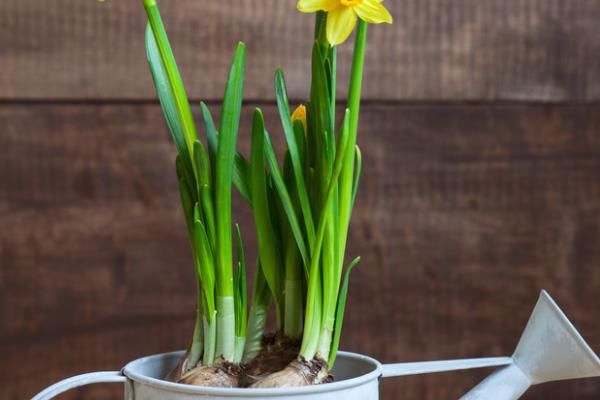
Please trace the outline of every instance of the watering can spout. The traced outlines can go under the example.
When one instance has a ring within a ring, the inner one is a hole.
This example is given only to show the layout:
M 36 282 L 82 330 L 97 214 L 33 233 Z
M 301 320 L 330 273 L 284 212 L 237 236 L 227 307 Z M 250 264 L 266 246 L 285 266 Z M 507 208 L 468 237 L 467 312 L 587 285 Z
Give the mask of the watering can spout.
M 532 385 L 552 381 L 600 376 L 600 360 L 560 309 L 546 291 L 542 291 L 517 347 L 512 357 L 514 363 L 496 371 L 464 396 L 461 400 L 482 400 L 486 399 L 503 400 L 510 400 L 517 399 Z

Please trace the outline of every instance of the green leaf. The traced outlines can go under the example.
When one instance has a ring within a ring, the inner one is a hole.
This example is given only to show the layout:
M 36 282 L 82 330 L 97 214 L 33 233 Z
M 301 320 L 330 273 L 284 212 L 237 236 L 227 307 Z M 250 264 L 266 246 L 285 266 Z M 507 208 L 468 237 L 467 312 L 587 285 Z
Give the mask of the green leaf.
M 355 170 L 352 189 L 352 208 L 354 207 L 356 196 L 358 186 L 360 178 L 361 171 L 362 165 L 362 157 L 360 149 L 358 145 L 356 145 L 355 148 L 355 155 L 356 159 L 355 166 Z
M 153 34 L 158 52 L 168 80 L 177 113 L 185 141 L 187 149 L 193 162 L 193 143 L 197 138 L 196 129 L 185 90 L 163 23 L 161 16 L 156 3 L 146 5 L 146 10 L 150 27 Z
M 190 237 L 191 238 L 193 229 L 195 196 L 194 195 L 195 189 L 192 189 L 189 183 L 189 179 L 184 160 L 184 158 L 181 154 L 176 157 L 176 169 L 179 185 L 180 196 L 183 212 Z
M 206 151 L 203 145 L 200 141 L 194 141 L 194 153 L 196 169 L 196 176 L 198 196 L 199 201 L 202 207 L 202 214 L 206 223 L 207 233 L 212 250 L 214 251 L 216 247 L 215 217 L 214 212 L 212 184 L 211 168 Z
M 299 157 L 304 168 L 303 172 L 305 173 L 307 160 L 306 157 L 306 134 L 304 130 L 304 126 L 302 122 L 298 120 L 296 120 L 293 125 L 296 142 L 298 147 L 298 151 Z
M 234 295 L 235 299 L 235 316 L 236 336 L 241 337 L 246 337 L 247 319 L 247 298 L 246 275 L 246 266 L 244 250 L 240 229 L 238 224 L 235 224 L 237 255 L 238 262 L 234 280 L 235 291 Z
M 313 203 L 321 207 L 323 202 L 328 181 L 331 174 L 333 161 L 335 156 L 334 122 L 335 108 L 332 98 L 330 85 L 331 67 L 329 60 L 324 59 L 327 49 L 322 49 L 316 41 L 313 46 L 311 65 L 312 78 L 310 96 L 310 108 L 309 113 L 313 130 L 310 138 L 315 142 L 310 146 L 313 152 L 311 156 L 315 173 L 315 181 L 312 189 Z
M 319 218 L 315 243 L 311 251 L 307 299 L 307 318 L 305 318 L 305 337 L 308 342 L 302 342 L 301 355 L 305 357 L 313 357 L 315 349 L 315 337 L 319 331 L 319 326 L 333 316 L 333 303 L 324 302 L 335 298 L 335 287 L 332 275 L 335 265 L 330 265 L 325 258 L 321 264 L 321 255 L 331 255 L 331 244 L 326 243 L 327 247 L 322 250 L 326 231 L 329 225 L 329 220 L 333 218 L 332 207 L 337 181 L 347 154 L 348 140 L 348 131 L 349 111 L 346 110 L 344 121 L 342 125 L 337 154 L 334 164 L 332 175 L 327 186 L 327 192 Z M 322 312 L 321 320 L 317 320 L 313 313 Z M 321 265 L 328 270 L 319 271 Z M 326 309 L 320 308 L 324 304 Z M 330 312 L 328 304 L 332 307 Z
M 160 102 L 164 117 L 177 150 L 181 154 L 187 152 L 187 148 L 182 127 L 180 121 L 173 94 L 171 90 L 167 74 L 161 59 L 159 51 L 149 23 L 146 28 L 145 41 L 147 57 L 156 91 Z
M 250 163 L 238 152 L 235 157 L 234 171 L 233 178 L 233 182 L 235 186 L 240 194 L 249 205 L 252 206 L 251 192 L 250 169 Z
M 241 153 L 236 152 L 234 163 L 233 182 L 241 196 L 246 200 L 248 204 L 252 205 L 251 198 L 250 165 Z M 204 102 L 201 102 L 201 111 L 208 139 L 208 146 L 210 159 L 214 160 L 218 144 L 218 133 L 215 127 L 212 116 L 208 108 Z M 211 161 L 213 167 L 214 169 L 214 161 Z
M 197 260 L 199 269 L 198 273 L 201 281 L 207 310 L 205 314 L 210 321 L 215 309 L 215 300 L 214 291 L 215 285 L 214 262 L 214 258 L 204 224 L 201 217 L 201 211 L 200 206 L 197 202 L 194 208 L 194 241 L 197 252 Z
M 292 123 L 283 72 L 278 68 L 275 75 L 275 93 L 280 116 L 286 141 L 292 162 L 297 189 L 309 244 L 311 250 L 313 245 L 315 236 L 315 230 L 312 211 L 310 205 L 308 194 L 303 175 L 303 166 L 298 147 Z
M 331 349 L 328 362 L 329 368 L 333 367 L 339 346 L 344 318 L 348 291 L 350 273 L 353 269 L 360 261 L 360 257 L 356 257 L 347 267 L 345 273 L 338 298 L 338 302 L 336 310 L 335 325 L 332 340 Z
M 328 192 L 333 191 L 337 184 L 338 179 L 344 166 L 344 162 L 348 159 L 348 155 L 353 149 L 349 145 L 349 132 L 350 110 L 346 109 L 340 135 L 339 135 L 337 152 L 335 159 L 328 189 Z
M 291 228 L 294 237 L 298 246 L 304 265 L 308 266 L 309 261 L 307 249 L 304 238 L 293 203 L 282 176 L 268 132 L 265 129 L 264 134 L 264 154 L 271 173 L 271 177 Z
M 313 118 L 316 119 L 316 129 L 317 133 L 328 132 L 324 137 L 329 143 L 324 143 L 324 148 L 333 146 L 334 122 L 332 118 L 335 112 L 332 108 L 330 83 L 328 78 L 327 63 L 316 41 L 313 46 L 313 50 L 311 62 L 312 73 L 311 92 L 310 98 L 314 113 Z
M 211 165 L 213 169 L 215 168 L 216 156 L 217 149 L 218 145 L 218 132 L 215 125 L 214 120 L 207 105 L 203 102 L 200 102 L 201 112 L 204 124 L 208 142 L 208 146 L 209 156 L 211 161 Z
M 348 151 L 348 130 L 350 113 L 347 109 L 342 126 L 341 133 L 338 143 L 337 155 L 335 159 L 332 174 L 329 181 L 325 198 L 323 205 L 323 211 L 320 216 L 318 226 L 316 241 L 313 250 L 312 256 L 319 256 L 321 246 L 327 220 L 329 216 L 327 211 L 330 209 L 340 174 L 344 166 L 344 162 L 347 157 Z M 313 263 L 316 261 L 312 260 L 310 261 Z
M 257 108 L 254 113 L 252 129 L 251 160 L 253 212 L 257 231 L 260 261 L 264 275 L 279 308 L 282 304 L 282 273 L 281 269 L 283 265 L 282 256 L 279 251 L 281 247 L 279 241 L 278 237 L 273 229 L 271 210 L 268 197 L 266 173 L 264 166 L 264 119 L 261 111 Z
M 231 209 L 231 191 L 234 162 L 242 101 L 245 64 L 245 45 L 239 42 L 232 62 L 225 91 L 221 116 L 220 131 L 216 157 L 215 190 L 216 217 L 217 271 L 217 294 L 222 297 L 233 296 L 232 267 Z M 233 336 L 230 340 L 234 340 Z

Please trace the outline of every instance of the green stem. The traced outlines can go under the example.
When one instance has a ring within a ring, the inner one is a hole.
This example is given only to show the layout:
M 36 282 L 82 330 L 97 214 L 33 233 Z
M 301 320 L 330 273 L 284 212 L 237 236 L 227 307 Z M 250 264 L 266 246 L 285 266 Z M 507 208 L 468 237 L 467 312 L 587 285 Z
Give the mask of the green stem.
M 285 224 L 284 239 L 285 257 L 284 308 L 284 320 L 283 329 L 284 335 L 290 338 L 297 339 L 302 336 L 303 316 L 304 307 L 303 302 L 303 274 L 304 266 L 289 224 Z M 293 176 L 289 168 L 286 172 L 284 167 L 284 174 L 287 172 L 286 182 L 294 199 L 294 208 L 299 209 L 296 193 L 294 189 Z M 285 213 L 281 211 L 281 221 L 285 221 Z
M 354 150 L 357 136 L 364 65 L 367 33 L 368 24 L 360 19 L 358 25 L 355 38 L 355 43 L 350 81 L 347 107 L 350 111 L 349 122 L 349 146 Z M 354 151 L 348 151 L 341 174 L 339 184 L 339 222 L 338 255 L 337 259 L 340 264 L 340 269 L 344 262 L 344 258 L 348 231 L 353 205 L 353 192 L 355 153 Z
M 320 328 L 322 311 L 322 304 L 321 275 L 318 270 L 318 257 L 314 257 L 316 262 L 311 262 L 311 268 L 308 288 L 307 301 L 302 342 L 300 351 L 300 355 L 309 360 L 313 359 L 318 349 Z M 319 242 L 323 243 L 317 239 L 317 247 L 320 247 Z
M 216 357 L 222 357 L 223 360 L 228 361 L 233 361 L 235 350 L 235 313 L 234 300 L 233 296 L 217 296 L 217 313 L 216 317 L 218 334 L 216 344 Z
M 347 110 L 342 127 L 342 132 L 338 144 L 337 154 L 328 186 L 323 207 L 324 212 L 320 215 L 318 226 L 315 246 L 311 255 L 305 324 L 302 345 L 300 354 L 307 359 L 312 359 L 319 348 L 319 337 L 321 333 L 321 329 L 330 329 L 326 326 L 323 326 L 323 322 L 330 317 L 324 314 L 323 305 L 323 292 L 329 289 L 323 284 L 326 280 L 321 278 L 322 275 L 319 270 L 319 266 L 321 262 L 321 252 L 326 231 L 332 216 L 331 208 L 336 186 L 343 166 L 343 161 L 349 152 L 348 147 L 349 132 L 348 131 L 349 111 Z M 329 353 L 328 348 L 322 356 L 327 357 Z
M 205 317 L 203 319 L 204 349 L 203 362 L 204 365 L 210 365 L 214 363 L 215 356 L 216 340 L 217 318 L 215 317 L 216 311 L 211 317 L 209 322 L 209 319 Z
M 301 337 L 302 333 L 302 313 L 303 309 L 302 300 L 302 281 L 299 279 L 286 279 L 285 284 L 285 295 L 284 332 L 285 336 L 295 339 Z
M 350 123 L 349 127 L 350 133 L 354 139 L 356 138 L 358 123 L 361 95 L 364 65 L 366 42 L 368 23 L 362 20 L 359 20 L 356 35 L 351 74 L 348 98 L 348 109 L 350 109 Z M 350 143 L 354 145 L 355 140 Z
M 334 238 L 333 225 L 333 207 L 329 205 L 328 210 L 323 210 L 330 215 L 325 232 L 322 256 L 322 271 L 323 309 L 321 326 L 320 341 L 318 352 L 324 359 L 328 359 L 331 339 L 331 334 L 333 331 L 335 319 L 335 310 L 337 302 L 339 279 L 337 271 L 338 269 L 335 263 L 334 256 L 336 250 L 333 245 Z

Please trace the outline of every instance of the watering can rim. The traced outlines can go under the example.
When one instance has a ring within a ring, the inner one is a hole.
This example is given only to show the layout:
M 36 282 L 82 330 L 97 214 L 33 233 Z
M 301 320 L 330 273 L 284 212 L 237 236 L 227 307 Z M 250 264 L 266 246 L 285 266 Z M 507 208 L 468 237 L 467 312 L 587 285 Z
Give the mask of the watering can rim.
M 223 388 L 194 386 L 190 385 L 171 382 L 141 374 L 136 370 L 143 364 L 158 359 L 168 357 L 180 357 L 186 354 L 184 350 L 176 351 L 150 355 L 139 358 L 128 363 L 120 372 L 133 381 L 145 384 L 152 387 L 165 389 L 168 388 L 180 393 L 208 395 L 247 397 L 266 396 L 264 397 L 281 396 L 282 392 L 289 395 L 321 393 L 346 389 L 362 385 L 370 381 L 380 378 L 382 375 L 382 364 L 374 358 L 357 353 L 341 351 L 337 355 L 347 359 L 360 361 L 371 365 L 374 370 L 356 377 L 319 385 L 306 386 L 302 387 L 278 388 Z

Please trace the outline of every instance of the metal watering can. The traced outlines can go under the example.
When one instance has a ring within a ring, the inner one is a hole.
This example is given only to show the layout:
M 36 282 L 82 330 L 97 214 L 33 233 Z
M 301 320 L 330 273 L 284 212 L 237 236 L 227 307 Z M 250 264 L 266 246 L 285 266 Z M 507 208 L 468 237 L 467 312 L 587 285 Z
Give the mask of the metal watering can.
M 165 381 L 161 379 L 174 367 L 183 355 L 183 351 L 149 356 L 130 362 L 121 371 L 97 372 L 77 376 L 63 380 L 37 394 L 32 400 L 48 400 L 72 388 L 99 382 L 120 382 L 125 384 L 125 400 L 195 400 L 207 398 L 214 400 L 259 399 L 281 400 L 288 399 L 334 400 L 342 398 L 348 400 L 375 400 L 379 398 L 378 382 L 380 378 L 498 366 L 501 367 L 461 398 L 461 400 L 516 400 L 532 385 L 551 381 L 600 376 L 600 359 L 591 349 L 546 291 L 542 291 L 524 332 L 512 357 L 503 357 L 388 364 L 382 364 L 373 358 L 349 352 L 340 352 L 332 372 L 336 378 L 335 382 L 321 385 L 291 388 L 267 389 L 214 388 L 185 385 Z

